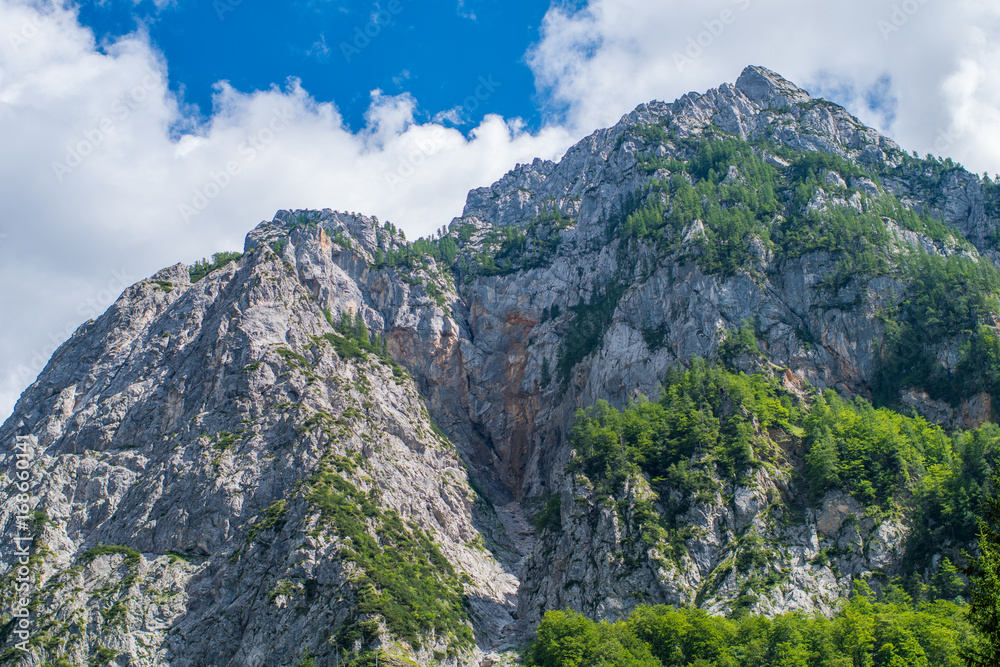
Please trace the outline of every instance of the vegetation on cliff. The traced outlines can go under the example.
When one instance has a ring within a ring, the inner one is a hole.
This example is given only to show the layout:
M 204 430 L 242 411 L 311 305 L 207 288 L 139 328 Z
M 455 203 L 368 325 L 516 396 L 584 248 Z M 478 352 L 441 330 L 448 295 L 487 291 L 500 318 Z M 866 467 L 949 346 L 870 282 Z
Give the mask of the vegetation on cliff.
M 624 621 L 598 624 L 572 612 L 552 611 L 547 614 L 538 629 L 538 637 L 524 653 L 524 663 L 529 667 L 581 667 L 588 664 L 610 667 L 950 667 L 964 666 L 960 653 L 970 640 L 971 630 L 961 605 L 946 601 L 916 603 L 898 586 L 889 587 L 879 596 L 859 582 L 850 601 L 832 619 L 793 613 L 770 618 L 748 615 L 732 618 L 715 617 L 696 609 L 663 607 L 640 607 Z

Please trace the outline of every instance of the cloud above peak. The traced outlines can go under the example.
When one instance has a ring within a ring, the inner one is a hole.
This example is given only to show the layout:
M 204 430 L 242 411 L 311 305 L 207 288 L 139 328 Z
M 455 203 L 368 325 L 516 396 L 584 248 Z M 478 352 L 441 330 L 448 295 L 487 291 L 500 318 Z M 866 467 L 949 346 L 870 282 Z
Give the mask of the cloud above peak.
M 433 231 L 460 213 L 469 189 L 490 184 L 518 162 L 558 158 L 571 143 L 652 99 L 670 100 L 734 81 L 747 64 L 765 65 L 816 95 L 830 97 L 910 150 L 948 155 L 977 171 L 1000 172 L 1000 40 L 996 39 L 1000 6 L 984 0 L 811 3 L 789 0 L 666 0 L 603 0 L 554 4 L 545 17 L 536 43 L 525 56 L 536 81 L 544 126 L 530 132 L 520 119 L 490 115 L 474 126 L 468 119 L 496 90 L 494 78 L 482 76 L 458 107 L 423 110 L 416 96 L 372 90 L 364 128 L 349 129 L 334 100 L 318 100 L 294 78 L 261 90 L 243 90 L 219 81 L 210 114 L 193 113 L 169 86 L 170 64 L 141 31 L 101 45 L 71 7 L 18 0 L 0 0 L 0 195 L 6 206 L 0 224 L 0 279 L 19 288 L 0 292 L 0 307 L 9 326 L 0 334 L 0 420 L 60 341 L 94 312 L 105 309 L 125 286 L 177 261 L 192 261 L 218 251 L 240 249 L 245 231 L 282 208 L 330 208 L 375 214 L 402 227 L 410 239 Z M 344 46 L 311 33 L 314 59 Z M 472 13 L 475 3 L 458 2 L 457 11 Z M 394 85 L 407 86 L 411 75 L 404 70 Z
M 103 311 L 126 286 L 178 261 L 191 262 L 221 250 L 241 249 L 244 233 L 282 208 L 330 208 L 366 212 L 394 222 L 413 237 L 431 232 L 461 213 L 467 191 L 496 179 L 515 164 L 539 155 L 556 159 L 572 141 L 565 129 L 552 127 L 530 135 L 519 120 L 489 116 L 467 134 L 440 123 L 418 121 L 419 103 L 410 94 L 389 95 L 373 90 L 364 128 L 352 133 L 333 102 L 316 101 L 295 79 L 261 91 L 240 91 L 224 81 L 217 84 L 212 113 L 207 119 L 189 115 L 167 85 L 168 64 L 140 33 L 100 47 L 72 10 L 59 7 L 42 12 L 32 4 L 0 0 L 0 143 L 0 195 L 6 206 L 0 229 L 0 280 L 21 288 L 0 292 L 0 309 L 11 326 L 0 332 L 0 410 L 5 418 L 20 391 L 32 381 L 56 346 L 99 307 Z
M 650 3 L 639 0 L 592 0 L 582 7 L 554 7 L 546 16 L 540 40 L 528 56 L 542 95 L 567 126 L 578 131 L 613 124 L 623 111 L 651 99 L 672 100 L 690 91 L 701 92 L 735 79 L 746 64 L 765 65 L 817 96 L 827 96 L 910 149 L 933 153 L 941 135 L 952 136 L 947 153 L 976 170 L 1000 171 L 999 145 L 981 140 L 994 134 L 1000 89 L 997 31 L 999 11 L 995 3 L 967 0 L 951 3 L 917 0 L 878 2 L 847 0 L 841 3 L 804 3 L 791 0 L 720 0 L 709 3 L 693 0 Z

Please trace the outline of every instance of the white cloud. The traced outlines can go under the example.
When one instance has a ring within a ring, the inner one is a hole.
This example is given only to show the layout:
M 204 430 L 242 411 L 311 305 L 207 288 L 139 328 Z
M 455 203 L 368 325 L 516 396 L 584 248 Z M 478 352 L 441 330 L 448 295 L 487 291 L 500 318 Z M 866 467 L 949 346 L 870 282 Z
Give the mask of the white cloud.
M 315 100 L 294 80 L 265 91 L 247 92 L 219 83 L 212 115 L 204 120 L 180 107 L 164 83 L 167 64 L 141 34 L 99 48 L 72 11 L 51 10 L 44 16 L 34 3 L 0 0 L 0 200 L 5 203 L 0 228 L 0 307 L 6 326 L 0 333 L 0 419 L 58 343 L 91 314 L 103 310 L 125 285 L 179 260 L 191 261 L 219 250 L 240 248 L 245 231 L 280 208 L 331 208 L 362 211 L 395 221 L 411 238 L 438 228 L 460 212 L 468 189 L 489 184 L 517 162 L 558 157 L 573 139 L 613 123 L 639 103 L 708 89 L 735 79 L 746 64 L 763 64 L 816 93 L 831 96 L 911 150 L 948 154 L 976 171 L 1000 172 L 1000 40 L 996 40 L 1000 5 L 982 0 L 846 0 L 840 3 L 808 3 L 797 0 L 592 0 L 580 11 L 558 3 L 546 16 L 539 42 L 528 55 L 551 124 L 533 135 L 518 121 L 490 115 L 467 136 L 441 123 L 464 118 L 464 108 L 441 111 L 432 123 L 416 123 L 416 98 L 374 91 L 364 130 L 352 134 L 333 104 Z
M 310 57 L 315 57 L 318 62 L 325 63 L 329 62 L 331 50 L 326 42 L 325 35 L 321 33 L 319 40 L 316 41 L 311 48 L 306 51 L 306 55 Z
M 469 20 L 473 21 L 477 21 L 477 15 L 473 9 L 466 9 L 466 0 L 458 0 L 457 11 L 458 15 Z
M 988 0 L 848 0 L 838 3 L 802 2 L 798 0 L 672 0 L 664 3 L 641 0 L 593 0 L 581 10 L 553 8 L 544 21 L 542 38 L 528 58 L 553 109 L 563 111 L 566 125 L 578 131 L 609 125 L 640 103 L 653 99 L 670 101 L 690 91 L 702 92 L 736 78 L 746 64 L 765 65 L 814 93 L 833 98 L 910 150 L 939 153 L 934 144 L 947 145 L 947 154 L 975 170 L 1000 171 L 1000 124 L 996 115 L 1000 96 L 1000 43 L 996 38 L 1000 6 Z
M 537 155 L 556 159 L 572 141 L 559 127 L 529 135 L 518 122 L 490 115 L 468 136 L 439 124 L 414 122 L 417 101 L 408 95 L 390 96 L 374 91 L 364 130 L 354 134 L 346 128 L 335 105 L 314 101 L 296 81 L 264 91 L 243 93 L 222 82 L 217 87 L 212 116 L 200 125 L 185 116 L 166 86 L 164 72 L 166 65 L 141 35 L 99 48 L 71 11 L 59 10 L 45 18 L 30 5 L 0 0 L 0 200 L 5 203 L 0 225 L 0 307 L 6 325 L 0 333 L 0 414 L 7 416 L 21 390 L 31 382 L 56 345 L 93 314 L 104 310 L 128 284 L 178 261 L 192 261 L 216 251 L 241 248 L 244 233 L 280 208 L 331 208 L 369 213 L 395 222 L 412 237 L 431 232 L 461 213 L 467 190 L 494 181 L 517 162 L 527 162 Z

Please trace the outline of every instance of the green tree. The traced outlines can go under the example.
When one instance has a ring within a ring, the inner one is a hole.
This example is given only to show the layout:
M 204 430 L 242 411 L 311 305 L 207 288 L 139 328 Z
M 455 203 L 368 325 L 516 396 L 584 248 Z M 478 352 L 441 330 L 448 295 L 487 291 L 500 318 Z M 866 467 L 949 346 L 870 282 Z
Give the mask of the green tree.
M 760 355 L 753 321 L 749 319 L 744 321 L 738 329 L 727 331 L 724 339 L 720 344 L 718 350 L 719 358 L 728 365 L 744 354 L 751 355 Z
M 840 482 L 838 472 L 840 463 L 838 447 L 830 428 L 824 425 L 820 429 L 812 444 L 806 457 L 806 474 L 812 485 L 812 491 L 816 497 Z
M 937 598 L 950 600 L 960 596 L 963 592 L 965 588 L 965 584 L 960 575 L 958 568 L 946 556 L 942 561 L 938 571 L 935 575 L 933 581 L 934 591 Z
M 662 663 L 651 654 L 649 646 L 634 635 L 625 623 L 596 623 L 579 614 L 569 611 L 551 611 L 546 614 L 538 629 L 538 637 L 528 650 L 526 656 L 526 664 L 531 667 L 662 667 Z
M 972 644 L 963 650 L 963 657 L 969 667 L 997 667 L 1000 663 L 1000 498 L 993 494 L 983 501 L 983 515 L 979 521 L 978 556 L 971 558 L 967 570 L 970 579 L 971 597 L 968 613 L 969 620 L 977 634 Z M 994 489 L 1000 484 L 1000 478 L 994 477 L 993 482 Z
M 195 283 L 214 271 L 232 262 L 238 262 L 242 257 L 242 253 L 234 252 L 223 252 L 213 254 L 212 260 L 202 259 L 189 267 L 190 282 Z

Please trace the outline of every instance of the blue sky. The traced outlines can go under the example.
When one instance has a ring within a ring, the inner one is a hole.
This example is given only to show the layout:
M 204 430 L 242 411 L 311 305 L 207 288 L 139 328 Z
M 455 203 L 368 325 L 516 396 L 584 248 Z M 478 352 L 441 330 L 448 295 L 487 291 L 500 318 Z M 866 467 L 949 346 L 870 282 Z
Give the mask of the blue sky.
M 368 213 L 393 222 L 413 238 L 432 232 L 461 214 L 469 190 L 491 184 L 519 162 L 559 158 L 574 143 L 651 99 L 669 101 L 734 81 L 747 64 L 767 66 L 811 92 L 835 100 L 908 150 L 951 157 L 976 171 L 1000 172 L 1000 4 L 993 0 L 930 1 L 864 0 L 818 3 L 799 0 L 452 0 L 418 3 L 414 0 L 265 2 L 254 0 L 0 0 L 0 244 L 0 284 L 18 286 L 0 292 L 0 420 L 61 344 L 84 321 L 110 306 L 125 288 L 166 266 L 241 248 L 246 232 L 282 208 L 327 208 Z M 353 40 L 368 28 L 370 43 Z M 358 49 L 345 55 L 342 42 Z
M 463 110 L 449 121 L 468 130 L 477 125 L 488 112 L 523 119 L 534 129 L 541 122 L 532 73 L 525 61 L 525 53 L 538 38 L 541 21 L 549 7 L 547 0 L 448 0 L 439 3 L 414 0 L 345 0 L 338 2 L 311 0 L 279 3 L 256 0 L 180 0 L 161 9 L 149 0 L 109 0 L 80 4 L 80 22 L 92 28 L 99 41 L 108 43 L 138 29 L 147 30 L 152 44 L 162 51 L 169 65 L 170 88 L 207 116 L 212 112 L 212 95 L 217 81 L 226 80 L 239 90 L 259 90 L 295 77 L 318 100 L 335 101 L 350 128 L 357 130 L 365 125 L 364 115 L 370 104 L 370 91 L 377 88 L 389 95 L 411 93 L 419 102 L 418 121 L 458 108 Z M 474 96 L 482 78 L 492 82 L 494 90 L 482 100 Z

